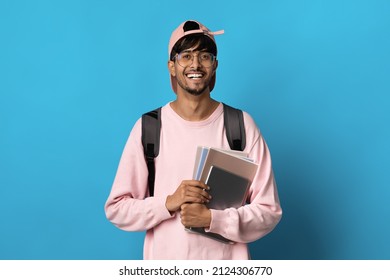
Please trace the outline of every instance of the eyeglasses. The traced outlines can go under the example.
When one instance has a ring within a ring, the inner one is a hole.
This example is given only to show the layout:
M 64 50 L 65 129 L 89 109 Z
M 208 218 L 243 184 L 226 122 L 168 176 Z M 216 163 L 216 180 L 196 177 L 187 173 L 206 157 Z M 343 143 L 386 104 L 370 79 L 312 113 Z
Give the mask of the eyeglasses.
M 187 67 L 191 65 L 193 62 L 195 56 L 197 56 L 200 64 L 205 67 L 209 67 L 213 66 L 216 59 L 216 56 L 208 52 L 199 52 L 196 54 L 192 52 L 188 51 L 184 51 L 176 55 L 176 58 L 179 65 L 183 67 Z

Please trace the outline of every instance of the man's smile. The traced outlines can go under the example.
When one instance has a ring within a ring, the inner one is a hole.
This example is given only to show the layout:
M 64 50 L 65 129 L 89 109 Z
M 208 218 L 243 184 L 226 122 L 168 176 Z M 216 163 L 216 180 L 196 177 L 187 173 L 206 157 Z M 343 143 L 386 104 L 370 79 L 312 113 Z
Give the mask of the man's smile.
M 188 73 L 187 75 L 186 73 L 186 77 L 193 80 L 198 80 L 202 78 L 203 78 L 204 74 L 202 73 Z

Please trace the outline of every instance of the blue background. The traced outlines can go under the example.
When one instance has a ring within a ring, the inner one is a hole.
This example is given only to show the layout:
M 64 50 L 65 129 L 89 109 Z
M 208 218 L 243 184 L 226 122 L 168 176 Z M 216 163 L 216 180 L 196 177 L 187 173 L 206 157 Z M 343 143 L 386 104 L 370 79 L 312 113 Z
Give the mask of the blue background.
M 106 220 L 103 207 L 109 193 L 123 147 L 134 122 L 144 112 L 173 100 L 166 63 L 168 39 L 174 28 L 186 19 L 197 19 L 213 30 L 225 29 L 225 34 L 217 37 L 219 49 L 219 66 L 214 98 L 245 110 L 252 115 L 260 127 L 270 148 L 284 212 L 283 220 L 270 235 L 250 245 L 253 259 L 390 259 L 390 190 L 389 186 L 390 98 L 390 4 L 389 0 L 199 1 L 188 3 L 181 1 L 94 1 L 90 0 L 44 1 L 0 0 L 0 259 L 142 259 L 143 232 L 129 233 L 118 230 Z

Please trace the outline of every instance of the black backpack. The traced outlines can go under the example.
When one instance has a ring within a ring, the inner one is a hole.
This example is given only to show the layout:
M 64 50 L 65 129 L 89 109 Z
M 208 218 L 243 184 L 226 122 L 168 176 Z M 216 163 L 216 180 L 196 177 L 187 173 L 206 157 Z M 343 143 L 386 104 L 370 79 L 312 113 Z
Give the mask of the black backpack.
M 159 152 L 161 121 L 161 107 L 142 115 L 142 142 L 148 170 L 148 179 L 149 191 L 150 197 L 154 195 L 155 168 L 154 159 L 158 156 Z M 223 103 L 224 111 L 224 125 L 229 145 L 232 150 L 236 150 L 243 151 L 246 145 L 246 139 L 243 115 L 242 111 L 224 104 Z

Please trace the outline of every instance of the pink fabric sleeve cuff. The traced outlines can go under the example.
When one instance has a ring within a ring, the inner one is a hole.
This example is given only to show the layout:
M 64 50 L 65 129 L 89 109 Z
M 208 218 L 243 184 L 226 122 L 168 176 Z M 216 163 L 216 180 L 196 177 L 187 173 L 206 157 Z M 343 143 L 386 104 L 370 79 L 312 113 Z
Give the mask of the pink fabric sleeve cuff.
M 175 213 L 171 214 L 166 207 L 165 202 L 166 204 L 166 198 L 162 197 L 153 197 L 154 200 L 155 198 L 155 213 L 162 221 L 165 220 L 175 217 Z
M 205 229 L 206 232 L 210 232 L 217 233 L 221 235 L 225 236 L 228 230 L 228 229 L 226 226 L 226 214 L 225 212 L 220 210 L 210 209 L 211 213 L 211 220 L 210 227 Z M 225 220 L 225 226 L 222 226 L 224 223 Z

